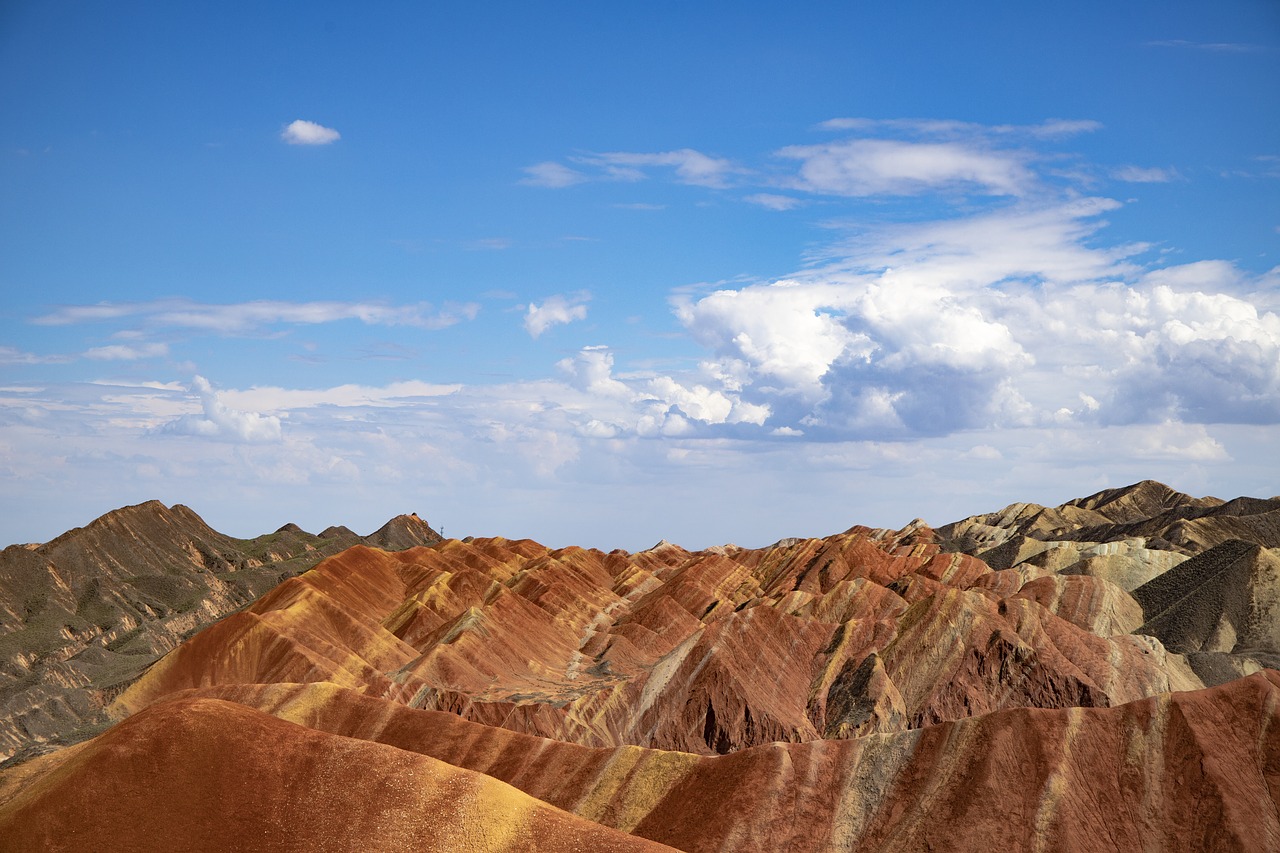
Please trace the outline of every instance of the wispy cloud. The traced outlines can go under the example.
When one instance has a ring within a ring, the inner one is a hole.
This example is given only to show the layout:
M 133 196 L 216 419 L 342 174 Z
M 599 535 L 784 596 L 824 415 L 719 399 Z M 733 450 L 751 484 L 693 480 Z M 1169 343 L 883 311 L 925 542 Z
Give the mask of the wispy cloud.
M 941 189 L 959 189 L 1000 196 L 1018 196 L 1030 191 L 1036 179 L 1024 163 L 1025 157 L 1015 152 L 986 150 L 960 143 L 924 143 L 879 139 L 856 139 L 837 143 L 785 147 L 778 152 L 779 157 L 800 161 L 799 174 L 794 186 L 811 192 L 858 197 L 881 195 L 914 195 Z
M 1153 47 L 1181 48 L 1226 53 L 1246 53 L 1260 51 L 1266 49 L 1263 45 L 1251 43 L 1221 42 L 1202 42 L 1180 39 L 1146 41 L 1146 46 Z
M 725 186 L 728 177 L 734 170 L 733 164 L 727 159 L 710 156 L 689 148 L 679 150 L 656 153 L 617 152 L 603 153 L 582 158 L 586 162 L 603 167 L 610 177 L 625 180 L 638 180 L 645 177 L 644 169 L 651 167 L 672 167 L 678 180 L 687 184 L 717 188 Z
M 835 118 L 820 123 L 818 127 L 826 130 L 853 131 L 861 133 L 903 135 L 941 139 L 1023 136 L 1040 139 L 1058 138 L 1101 130 L 1103 124 L 1093 120 L 1063 119 L 1049 119 L 1033 125 L 989 125 L 955 120 L 923 119 L 875 119 L 874 118 Z
M 472 251 L 503 251 L 511 248 L 513 244 L 512 239 L 505 237 L 490 237 L 488 238 L 481 238 L 469 241 L 465 245 L 466 249 Z
M 57 326 L 118 320 L 139 319 L 153 327 L 184 328 L 229 335 L 250 333 L 274 325 L 307 325 L 356 320 L 367 325 L 406 326 L 430 329 L 444 328 L 475 317 L 480 309 L 477 303 L 447 304 L 438 309 L 427 303 L 400 306 L 368 302 L 340 302 L 336 301 L 292 302 L 265 300 L 225 304 L 200 303 L 183 299 L 130 303 L 106 303 L 66 306 L 31 321 L 38 325 Z
M 590 179 L 587 175 L 562 164 L 550 161 L 545 161 L 524 168 L 525 177 L 519 182 L 526 185 L 550 188 L 562 188 L 582 183 Z
M 527 185 L 554 188 L 561 188 L 589 181 L 638 181 L 647 178 L 649 169 L 670 167 L 679 183 L 715 188 L 727 187 L 729 176 L 739 170 L 730 160 L 705 154 L 693 149 L 686 148 L 664 152 L 613 152 L 582 154 L 570 158 L 580 169 L 575 169 L 556 162 L 544 162 L 523 168 L 526 176 L 520 182 Z
M 786 146 L 772 153 L 772 161 L 753 166 L 690 148 L 661 152 L 590 152 L 567 156 L 568 165 L 549 161 L 526 167 L 522 183 L 546 187 L 565 187 L 589 181 L 637 182 L 665 172 L 677 183 L 719 189 L 734 187 L 758 189 L 740 197 L 748 203 L 784 211 L 805 203 L 795 192 L 854 197 L 978 194 L 993 197 L 1024 197 L 1045 191 L 1063 181 L 1085 184 L 1083 176 L 1062 169 L 1037 171 L 1045 160 L 1061 159 L 1062 155 L 1039 152 L 1036 147 L 1103 128 L 1096 120 L 1051 118 L 1037 123 L 990 125 L 956 120 L 841 117 L 819 123 L 818 130 L 844 132 L 849 138 L 823 143 Z M 779 169 L 778 160 L 799 162 L 795 172 Z
M 1118 180 L 1133 183 L 1161 183 L 1177 180 L 1180 176 L 1176 169 L 1155 167 L 1142 167 L 1130 165 L 1112 170 L 1112 177 Z
M 71 357 L 63 355 L 40 355 L 20 350 L 10 346 L 0 346 L 0 364 L 13 365 L 26 365 L 64 363 L 72 361 Z
M 113 345 L 91 348 L 84 353 L 84 357 L 93 360 L 122 360 L 127 361 L 168 356 L 169 347 L 163 343 L 152 343 L 138 346 L 130 345 Z
M 425 399 L 454 395 L 464 387 L 456 384 L 438 384 L 415 380 L 408 380 L 381 386 L 351 384 L 319 389 L 293 389 L 274 386 L 258 386 L 245 390 L 229 390 L 220 392 L 220 397 L 226 405 L 261 413 L 281 413 L 329 406 L 342 408 L 411 406 Z
M 756 193 L 744 197 L 744 201 L 777 211 L 783 211 L 790 210 L 803 205 L 804 201 L 795 197 L 769 193 Z
M 591 294 L 584 292 L 567 295 L 554 295 L 546 298 L 540 305 L 532 302 L 527 305 L 524 321 L 525 328 L 533 338 L 539 337 L 552 326 L 583 320 L 587 317 L 587 304 Z
M 342 137 L 337 130 L 310 121 L 298 119 L 287 125 L 281 133 L 281 139 L 292 145 L 328 145 L 338 140 Z

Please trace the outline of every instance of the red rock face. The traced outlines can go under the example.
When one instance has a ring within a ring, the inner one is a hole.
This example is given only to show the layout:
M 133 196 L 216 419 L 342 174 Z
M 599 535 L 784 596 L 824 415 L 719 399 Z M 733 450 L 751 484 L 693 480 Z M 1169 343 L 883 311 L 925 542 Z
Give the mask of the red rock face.
M 786 540 L 764 549 L 720 548 L 693 553 L 667 543 L 638 554 L 544 547 L 529 540 L 447 541 L 394 553 L 358 545 L 323 562 L 174 649 L 115 701 L 122 724 L 92 741 L 0 773 L 0 830 L 22 827 L 33 844 L 73 850 L 91 798 L 115 789 L 122 817 L 100 818 L 101 837 L 125 848 L 138 839 L 129 817 L 167 808 L 138 783 L 110 786 L 122 775 L 181 791 L 254 782 L 261 799 L 234 803 L 240 817 L 191 801 L 211 839 L 236 819 L 242 838 L 310 820 L 302 849 L 407 849 L 426 830 L 440 849 L 628 849 L 631 843 L 699 850 L 1049 850 L 1155 850 L 1280 849 L 1280 674 L 1263 668 L 1280 650 L 1272 619 L 1277 558 L 1271 545 L 1223 546 L 1193 559 L 1138 541 L 1034 540 L 1024 533 L 1044 525 L 1145 523 L 1143 513 L 1208 513 L 1220 505 L 1140 485 L 1049 510 L 1013 509 L 958 529 L 988 552 L 1001 530 L 1024 530 L 1001 551 L 999 572 L 973 555 L 942 551 L 942 539 L 920 522 L 896 532 L 856 528 L 824 539 Z M 148 748 L 186 768 L 147 769 Z M 178 826 L 164 850 L 196 843 Z M 1200 673 L 1229 673 L 1208 690 Z M 293 777 L 276 765 L 296 760 Z

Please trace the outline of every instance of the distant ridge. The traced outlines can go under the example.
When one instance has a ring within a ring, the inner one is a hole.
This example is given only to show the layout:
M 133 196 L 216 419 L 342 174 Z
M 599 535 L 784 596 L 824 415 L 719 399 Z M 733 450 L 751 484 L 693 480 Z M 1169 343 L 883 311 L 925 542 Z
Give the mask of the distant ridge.
M 0 552 L 0 761 L 25 747 L 59 741 L 77 730 L 90 733 L 106 724 L 103 706 L 155 659 L 204 626 L 248 604 L 285 579 L 305 571 L 324 558 L 360 544 L 396 551 L 441 540 L 438 534 L 414 515 L 399 515 L 367 538 L 344 527 L 330 527 L 317 537 L 292 523 L 253 539 L 236 539 L 212 529 L 190 507 L 150 501 L 113 510 L 42 545 L 12 545 Z
M 1150 547 L 1192 556 L 1233 538 L 1271 548 L 1280 545 L 1280 498 L 1265 499 L 1244 497 L 1226 501 L 1214 497 L 1194 498 L 1153 480 L 1145 480 L 1122 488 L 1110 489 L 1051 508 L 1029 503 L 1015 503 L 999 511 L 971 517 L 937 527 L 937 532 L 946 549 L 981 556 L 990 553 L 995 561 L 987 560 L 995 568 L 1007 568 L 1006 559 L 1028 540 L 1051 541 L 1109 542 L 1142 537 Z M 993 553 L 995 548 L 1005 546 L 1003 552 Z

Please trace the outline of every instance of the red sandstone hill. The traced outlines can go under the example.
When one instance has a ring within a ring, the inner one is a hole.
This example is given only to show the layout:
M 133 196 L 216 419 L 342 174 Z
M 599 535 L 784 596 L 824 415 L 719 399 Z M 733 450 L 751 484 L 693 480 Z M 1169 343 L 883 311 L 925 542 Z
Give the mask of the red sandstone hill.
M 1194 499 L 1144 482 L 1049 510 L 1021 505 L 933 530 L 918 522 L 896 532 L 856 527 L 832 537 L 693 552 L 666 543 L 641 553 L 548 548 L 527 540 L 449 540 L 392 553 L 359 545 L 329 558 L 183 642 L 119 695 L 111 709 L 124 722 L 92 740 L 0 772 L 0 834 L 50 849 L 83 849 L 84 842 L 129 849 L 268 849 L 283 831 L 302 849 L 622 849 L 655 842 L 680 850 L 1088 850 L 1280 850 L 1280 675 L 1267 668 L 1280 652 L 1280 542 L 1268 538 L 1272 501 Z M 1197 536 L 1143 538 L 1133 530 L 1189 521 Z

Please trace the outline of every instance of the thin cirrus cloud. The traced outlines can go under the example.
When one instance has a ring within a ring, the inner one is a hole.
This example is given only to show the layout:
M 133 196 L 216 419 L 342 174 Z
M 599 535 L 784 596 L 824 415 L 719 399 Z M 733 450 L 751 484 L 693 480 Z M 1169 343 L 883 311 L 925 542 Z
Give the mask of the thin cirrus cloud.
M 590 179 L 587 175 L 562 164 L 550 161 L 545 161 L 524 168 L 525 177 L 519 182 L 526 185 L 549 188 L 562 188 L 585 182 Z
M 649 177 L 649 169 L 670 168 L 679 183 L 712 188 L 723 188 L 728 185 L 730 176 L 740 170 L 730 160 L 709 155 L 690 148 L 664 152 L 614 152 L 583 154 L 569 158 L 580 168 L 576 169 L 553 161 L 545 161 L 524 168 L 525 176 L 520 182 L 527 185 L 549 188 L 563 188 L 590 181 L 639 181 Z
M 1147 47 L 1160 47 L 1190 49 L 1227 53 L 1246 53 L 1259 51 L 1264 49 L 1263 45 L 1248 43 L 1218 42 L 1199 42 L 1181 39 L 1152 40 L 1145 43 Z
M 162 343 L 152 343 L 135 346 L 124 344 L 110 345 L 92 348 L 84 352 L 84 357 L 93 360 L 111 360 L 132 361 L 149 358 L 165 357 L 170 353 L 167 345 Z
M 590 293 L 580 292 L 574 294 L 549 296 L 540 304 L 530 302 L 525 308 L 524 324 L 526 331 L 534 338 L 538 338 L 551 327 L 585 319 L 587 315 L 587 303 L 590 299 Z
M 340 139 L 341 135 L 337 130 L 306 120 L 298 119 L 287 125 L 281 133 L 281 139 L 290 145 L 306 145 L 313 146 L 330 144 Z
M 804 201 L 794 197 L 771 193 L 756 193 L 743 197 L 747 202 L 777 211 L 787 211 L 803 205 Z
M 305 325 L 357 320 L 367 325 L 406 326 L 430 329 L 441 329 L 476 317 L 480 307 L 477 303 L 447 304 L 438 309 L 427 303 L 407 305 L 391 305 L 379 303 L 326 301 L 296 302 L 265 300 L 225 304 L 201 303 L 184 299 L 131 303 L 107 303 L 66 306 L 32 320 L 37 325 L 58 326 L 120 320 L 139 319 L 149 326 L 195 329 L 217 334 L 244 334 L 277 324 Z
M 1117 180 L 1132 183 L 1163 183 L 1177 180 L 1180 176 L 1176 170 L 1157 167 L 1143 167 L 1128 165 L 1113 170 L 1111 174 Z
M 993 196 L 1024 197 L 1039 188 L 1029 152 L 1008 148 L 1009 141 L 1029 143 L 1057 140 L 1102 129 L 1098 121 L 1083 119 L 1051 119 L 1029 125 L 986 125 L 954 120 L 916 119 L 878 119 L 847 117 L 820 122 L 818 130 L 849 132 L 852 138 L 810 145 L 791 145 L 774 152 L 775 159 L 798 162 L 797 174 L 778 176 L 774 167 L 755 169 L 690 148 L 661 152 L 612 152 L 579 154 L 567 158 L 574 166 L 547 160 L 524 168 L 523 184 L 558 189 L 592 181 L 639 181 L 650 177 L 655 170 L 668 169 L 677 183 L 719 189 L 742 185 L 851 197 L 920 195 L 938 190 L 960 190 Z M 789 210 L 803 203 L 794 197 L 767 191 L 746 195 L 743 200 L 774 210 Z
M 889 132 L 920 137 L 949 138 L 965 138 L 1023 136 L 1038 139 L 1053 139 L 1101 130 L 1104 125 L 1094 120 L 1064 119 L 1050 119 L 1032 125 L 984 125 L 972 122 L 942 119 L 876 119 L 857 117 L 827 119 L 818 125 L 820 129 L 877 133 Z
M 11 346 L 0 346 L 0 365 L 28 365 L 62 363 L 70 362 L 73 358 L 63 355 L 41 355 L 24 351 Z

